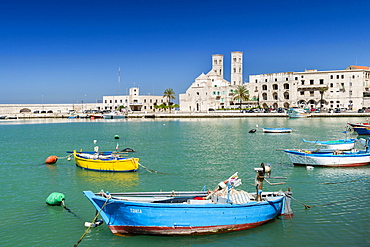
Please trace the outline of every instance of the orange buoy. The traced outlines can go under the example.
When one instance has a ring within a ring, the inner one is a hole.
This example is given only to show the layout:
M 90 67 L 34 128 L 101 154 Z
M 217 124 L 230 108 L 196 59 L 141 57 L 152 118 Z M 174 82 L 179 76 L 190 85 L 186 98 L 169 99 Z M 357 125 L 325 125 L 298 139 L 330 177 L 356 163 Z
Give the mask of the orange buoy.
M 53 155 L 51 156 L 50 156 L 46 159 L 45 163 L 48 164 L 55 164 L 57 162 L 58 158 L 57 156 Z

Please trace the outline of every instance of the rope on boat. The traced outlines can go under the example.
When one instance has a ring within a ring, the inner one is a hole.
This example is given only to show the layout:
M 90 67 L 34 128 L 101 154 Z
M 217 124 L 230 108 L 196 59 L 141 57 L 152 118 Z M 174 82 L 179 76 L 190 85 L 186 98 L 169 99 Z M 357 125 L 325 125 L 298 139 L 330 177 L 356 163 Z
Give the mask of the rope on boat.
M 156 173 L 167 174 L 169 173 L 165 173 L 153 170 L 146 167 L 139 163 L 137 164 L 142 167 L 146 170 L 151 173 L 153 172 Z
M 112 196 L 108 196 L 107 199 L 103 205 L 97 213 L 92 222 L 96 222 L 96 221 L 104 207 L 106 206 L 108 202 L 111 197 Z M 78 245 L 83 239 L 87 234 L 92 226 L 92 223 L 91 226 L 90 224 L 84 233 L 74 246 L 74 247 L 78 246 Z

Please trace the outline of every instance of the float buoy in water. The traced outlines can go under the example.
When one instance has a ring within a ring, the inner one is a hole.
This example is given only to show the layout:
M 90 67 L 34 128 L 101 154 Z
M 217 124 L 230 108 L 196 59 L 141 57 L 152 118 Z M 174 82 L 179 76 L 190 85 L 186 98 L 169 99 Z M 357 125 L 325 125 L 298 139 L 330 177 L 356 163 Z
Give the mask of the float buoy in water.
M 49 156 L 45 161 L 46 164 L 55 164 L 57 162 L 58 158 L 57 156 L 53 155 L 51 156 Z
M 119 139 L 119 135 L 115 135 L 114 137 L 115 139 Z
M 57 192 L 54 192 L 52 193 L 48 196 L 46 200 L 46 204 L 50 205 L 51 206 L 59 206 L 63 203 L 65 199 L 65 195 L 61 193 Z

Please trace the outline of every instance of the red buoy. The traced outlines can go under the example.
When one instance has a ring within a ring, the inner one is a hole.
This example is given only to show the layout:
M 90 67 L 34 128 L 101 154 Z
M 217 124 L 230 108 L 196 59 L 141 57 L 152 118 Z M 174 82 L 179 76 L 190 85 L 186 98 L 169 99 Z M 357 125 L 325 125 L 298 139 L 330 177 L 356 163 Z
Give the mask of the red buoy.
M 57 162 L 58 158 L 57 156 L 53 155 L 51 156 L 50 156 L 46 159 L 45 163 L 48 164 L 55 164 Z

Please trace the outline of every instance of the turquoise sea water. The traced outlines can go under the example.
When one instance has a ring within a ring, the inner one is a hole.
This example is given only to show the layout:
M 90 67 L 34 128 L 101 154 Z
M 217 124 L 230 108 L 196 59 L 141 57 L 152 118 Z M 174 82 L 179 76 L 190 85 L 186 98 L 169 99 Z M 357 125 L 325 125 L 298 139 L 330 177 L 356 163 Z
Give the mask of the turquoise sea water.
M 361 122 L 362 118 L 323 118 L 301 119 L 271 118 L 224 118 L 220 119 L 145 119 L 99 120 L 56 119 L 0 121 L 1 180 L 1 229 L 0 246 L 74 246 L 86 230 L 84 223 L 93 221 L 95 209 L 82 194 L 83 190 L 118 192 L 138 191 L 199 190 L 205 185 L 211 190 L 219 183 L 238 171 L 243 183 L 241 189 L 254 192 L 255 167 L 259 167 L 261 162 L 269 163 L 273 166 L 272 176 L 287 177 L 287 179 L 269 179 L 270 183 L 286 181 L 286 184 L 272 186 L 264 184 L 264 191 L 274 191 L 291 187 L 295 199 L 312 207 L 308 210 L 301 204 L 293 200 L 291 205 L 294 212 L 293 219 L 281 218 L 259 227 L 243 231 L 213 235 L 180 237 L 138 236 L 122 237 L 113 235 L 105 224 L 90 230 L 78 246 L 266 246 L 370 246 L 370 166 L 353 168 L 316 168 L 310 171 L 303 167 L 293 167 L 285 153 L 275 149 L 306 147 L 300 140 L 326 140 L 346 137 L 342 134 L 348 121 Z M 141 168 L 137 173 L 110 173 L 86 171 L 76 167 L 73 161 L 65 159 L 69 150 L 80 149 L 92 151 L 94 146 L 93 140 L 97 140 L 100 150 L 113 150 L 118 142 L 121 149 L 129 147 L 138 151 L 130 155 L 140 158 L 140 163 L 146 167 L 164 173 L 151 173 Z M 46 206 L 45 200 L 51 192 L 60 192 L 66 195 L 66 205 L 72 212 L 59 207 Z M 289 134 L 263 134 L 261 127 L 290 127 L 294 131 Z M 44 165 L 44 161 L 50 154 L 61 157 L 56 165 Z M 254 135 L 247 132 L 257 126 L 261 128 Z M 113 138 L 119 134 L 119 141 Z

